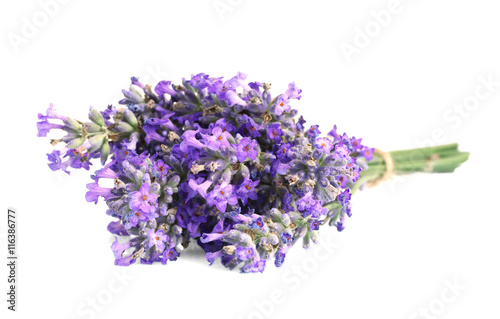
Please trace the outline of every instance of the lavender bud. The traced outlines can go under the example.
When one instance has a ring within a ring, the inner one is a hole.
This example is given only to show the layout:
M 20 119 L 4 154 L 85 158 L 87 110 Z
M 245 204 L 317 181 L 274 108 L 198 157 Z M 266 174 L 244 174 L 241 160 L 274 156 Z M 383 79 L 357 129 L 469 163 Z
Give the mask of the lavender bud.
M 285 213 L 283 214 L 282 215 L 282 223 L 287 226 L 289 226 L 291 224 L 291 220 L 289 214 Z
M 173 187 L 178 185 L 180 181 L 180 176 L 176 175 L 173 175 L 170 179 L 168 183 L 167 183 L 168 185 Z
M 129 109 L 125 109 L 123 115 L 123 117 L 127 123 L 131 125 L 132 127 L 137 128 L 138 124 L 137 118 L 136 117 Z
M 122 121 L 117 124 L 116 129 L 121 132 L 126 132 L 128 133 L 133 132 L 136 130 L 131 125 L 126 122 L 125 122 Z
M 310 235 L 311 239 L 314 243 L 318 243 L 318 233 L 317 231 L 314 231 L 310 232 Z
M 316 159 L 314 160 L 319 160 L 323 154 L 323 152 L 319 149 L 315 149 L 312 153 L 312 158 Z
M 102 112 L 100 112 L 92 107 L 90 107 L 89 115 L 89 119 L 97 125 L 101 127 L 105 125 L 104 119 L 101 113 Z
M 161 189 L 161 186 L 156 182 L 155 182 L 151 184 L 150 188 L 150 192 L 153 193 L 159 194 Z
M 174 234 L 179 235 L 181 235 L 182 231 L 182 228 L 181 227 L 177 225 L 173 225 L 172 228 L 172 232 L 173 230 Z
M 90 144 L 89 152 L 91 153 L 95 152 L 99 150 L 103 144 L 105 136 L 104 134 L 99 134 L 101 135 L 96 135 L 91 137 L 88 141 Z
M 76 138 L 74 139 L 69 141 L 67 145 L 65 146 L 69 149 L 75 149 L 83 144 L 84 140 L 83 138 Z
M 273 245 L 277 245 L 279 242 L 279 237 L 274 234 L 270 234 L 268 238 L 269 238 L 270 243 Z
M 282 221 L 282 214 L 278 209 L 274 208 L 273 207 L 270 211 L 270 217 L 275 221 Z
M 167 223 L 172 224 L 175 222 L 175 214 L 167 214 Z
M 104 129 L 100 126 L 92 122 L 86 122 L 83 124 L 87 133 L 96 133 L 104 131 L 102 130 Z
M 164 194 L 167 196 L 169 196 L 173 195 L 174 191 L 173 193 L 173 190 L 171 186 L 166 186 L 164 189 Z
M 79 123 L 75 120 L 71 118 L 68 117 L 63 121 L 66 127 L 71 130 L 78 131 L 76 132 L 81 132 L 81 124 Z
M 303 237 L 303 248 L 307 250 L 308 248 L 309 250 L 310 244 L 310 239 L 309 235 L 307 235 Z
M 102 165 L 104 165 L 108 157 L 110 151 L 110 147 L 107 138 L 105 138 L 102 145 L 101 150 L 100 160 Z
M 322 166 L 324 167 L 321 167 L 317 170 L 318 174 L 318 175 L 327 177 L 330 173 L 330 171 L 328 167 Z
M 330 182 L 325 177 L 321 177 L 318 181 L 318 183 L 321 187 L 326 188 L 330 185 Z
M 297 230 L 296 237 L 301 238 L 299 237 L 304 237 L 306 234 L 308 230 L 308 225 L 306 224 L 304 224 L 300 226 Z

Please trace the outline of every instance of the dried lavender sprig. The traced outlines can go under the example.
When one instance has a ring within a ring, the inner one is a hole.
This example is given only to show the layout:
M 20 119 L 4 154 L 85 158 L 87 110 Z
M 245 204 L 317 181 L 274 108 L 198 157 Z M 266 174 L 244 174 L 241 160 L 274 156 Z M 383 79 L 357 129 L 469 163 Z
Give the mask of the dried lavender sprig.
M 118 110 L 109 106 L 105 112 L 100 112 L 90 106 L 89 116 L 90 122 L 83 122 L 58 114 L 51 103 L 44 116 L 39 112 L 37 126 L 38 131 L 37 136 L 41 137 L 45 137 L 51 130 L 58 129 L 65 131 L 66 135 L 59 139 L 52 139 L 51 143 L 54 147 L 59 143 L 65 143 L 64 147 L 59 150 L 55 150 L 47 156 L 49 160 L 49 167 L 54 171 L 61 170 L 69 174 L 71 173 L 67 170 L 71 167 L 76 169 L 81 168 L 88 170 L 91 164 L 90 160 L 96 157 L 100 157 L 101 164 L 104 165 L 109 155 L 110 151 L 116 143 L 121 143 L 125 138 L 130 138 L 139 131 L 137 118 L 129 109 L 122 109 Z M 61 121 L 62 125 L 48 121 L 53 120 Z M 63 162 L 62 159 L 67 157 L 67 160 Z
M 107 214 L 119 219 L 110 223 L 108 229 L 111 233 L 128 237 L 126 242 L 115 240 L 112 246 L 116 264 L 124 266 L 137 262 L 146 263 L 174 261 L 191 241 L 196 241 L 206 252 L 206 259 L 212 264 L 218 257 L 229 270 L 241 265 L 241 272 L 262 272 L 269 258 L 275 258 L 275 266 L 281 266 L 290 247 L 301 240 L 304 248 L 317 241 L 319 227 L 327 223 L 342 232 L 346 218 L 351 216 L 351 196 L 363 175 L 368 181 L 380 178 L 388 165 L 376 155 L 371 166 L 374 149 L 363 146 L 360 139 L 339 134 L 336 126 L 324 137 L 316 124 L 306 128 L 303 116 L 296 119 L 297 111 L 291 108 L 291 100 L 300 100 L 302 91 L 292 82 L 284 93 L 274 97 L 270 94 L 270 84 L 246 81 L 246 75 L 241 73 L 226 81 L 200 73 L 175 86 L 169 81 L 161 81 L 154 88 L 133 77 L 130 89 L 123 90 L 124 98 L 119 103 L 127 107 L 119 109 L 112 106 L 100 113 L 92 109 L 89 115 L 91 122 L 83 123 L 59 115 L 50 107 L 45 115 L 39 114 L 39 136 L 44 136 L 52 129 L 62 129 L 68 134 L 57 142 L 67 143 L 63 150 L 48 154 L 50 169 L 89 168 L 91 158 L 100 157 L 103 165 L 110 151 L 112 160 L 92 176 L 93 182 L 88 184 L 87 201 L 96 203 L 101 196 L 108 206 Z M 99 179 L 114 179 L 115 185 L 111 188 L 99 186 Z M 410 169 L 398 160 L 406 154 L 395 152 L 396 167 Z M 63 163 L 60 158 L 61 152 L 70 158 Z M 63 124 L 50 123 L 48 119 L 62 120 Z

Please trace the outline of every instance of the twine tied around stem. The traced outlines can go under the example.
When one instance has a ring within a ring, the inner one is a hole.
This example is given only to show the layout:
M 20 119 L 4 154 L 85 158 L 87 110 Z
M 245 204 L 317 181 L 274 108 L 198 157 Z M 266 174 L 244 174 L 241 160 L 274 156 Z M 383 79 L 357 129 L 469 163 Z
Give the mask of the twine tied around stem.
M 434 164 L 436 160 L 440 159 L 440 158 L 439 154 L 435 153 L 430 156 L 427 161 L 427 165 L 424 169 L 424 173 L 425 172 L 429 173 L 434 171 Z
M 374 153 L 379 154 L 383 159 L 385 163 L 386 169 L 384 173 L 380 177 L 373 180 L 369 181 L 366 183 L 366 187 L 371 188 L 378 186 L 379 184 L 392 178 L 394 167 L 394 163 L 391 154 L 388 152 L 383 151 L 377 148 L 376 147 Z
M 394 162 L 390 152 L 386 152 L 376 148 L 375 149 L 374 153 L 379 154 L 385 162 L 386 169 L 384 173 L 379 177 L 367 182 L 365 187 L 372 188 L 378 186 L 379 184 L 392 178 L 394 174 Z M 428 173 L 434 172 L 434 168 L 435 162 L 441 158 L 437 152 L 427 158 L 427 165 L 421 171 Z

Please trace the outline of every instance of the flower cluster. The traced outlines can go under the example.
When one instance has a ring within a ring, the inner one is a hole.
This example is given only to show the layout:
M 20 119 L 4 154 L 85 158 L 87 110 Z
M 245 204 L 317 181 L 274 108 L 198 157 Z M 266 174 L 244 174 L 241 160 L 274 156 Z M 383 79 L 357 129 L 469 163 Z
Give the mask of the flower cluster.
M 70 169 L 89 168 L 93 158 L 99 158 L 104 167 L 95 172 L 86 194 L 87 201 L 96 203 L 102 197 L 108 207 L 107 214 L 118 219 L 109 223 L 108 230 L 117 236 L 112 245 L 116 265 L 129 265 L 137 261 L 146 263 L 174 261 L 190 243 L 195 242 L 205 250 L 210 265 L 219 257 L 223 265 L 231 269 L 239 266 L 242 272 L 263 272 L 267 260 L 272 259 L 277 267 L 281 266 L 289 248 L 302 238 L 304 248 L 317 241 L 319 227 L 325 223 L 343 231 L 346 216 L 351 216 L 351 189 L 368 161 L 372 159 L 374 150 L 361 144 L 361 139 L 337 133 L 337 126 L 323 136 L 317 125 L 305 126 L 306 121 L 291 106 L 294 100 L 300 100 L 302 91 L 292 82 L 283 94 L 272 97 L 270 84 L 246 81 L 246 75 L 241 73 L 228 80 L 210 77 L 202 72 L 174 86 L 170 81 L 162 81 L 153 87 L 133 77 L 129 90 L 123 90 L 124 97 L 119 103 L 122 107 L 108 106 L 102 113 L 91 107 L 89 115 L 90 122 L 81 122 L 58 114 L 51 105 L 45 115 L 39 113 L 38 136 L 46 136 L 53 128 L 67 132 L 63 138 L 51 140 L 53 145 L 63 143 L 64 147 L 47 155 L 50 169 L 70 173 Z M 114 181 L 114 187 L 102 187 L 104 178 Z

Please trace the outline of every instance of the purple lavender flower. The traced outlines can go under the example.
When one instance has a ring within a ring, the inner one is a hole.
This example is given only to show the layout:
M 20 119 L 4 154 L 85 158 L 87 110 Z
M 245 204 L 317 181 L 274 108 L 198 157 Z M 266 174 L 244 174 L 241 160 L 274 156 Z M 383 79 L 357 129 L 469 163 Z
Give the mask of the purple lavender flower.
M 249 158 L 254 161 L 257 157 L 257 142 L 254 140 L 247 137 L 241 139 L 239 144 L 238 144 L 236 149 L 237 151 L 237 156 L 238 160 L 242 163 L 247 159 L 245 158 Z
M 207 261 L 208 261 L 210 265 L 212 265 L 216 259 L 220 258 L 224 255 L 223 254 L 222 250 L 220 250 L 213 252 L 209 252 L 205 254 L 205 257 Z
M 230 132 L 224 131 L 219 127 L 215 127 L 212 131 L 212 135 L 203 135 L 204 138 L 208 147 L 213 150 L 218 150 L 222 148 L 225 148 L 230 147 L 229 141 L 228 140 L 231 136 Z
M 306 195 L 301 198 L 297 201 L 297 208 L 302 211 L 310 209 L 315 206 L 317 201 L 316 201 L 311 193 L 307 193 Z
M 221 128 L 223 132 L 233 132 L 236 130 L 235 126 L 234 126 L 227 122 L 228 121 L 224 118 L 221 118 L 214 123 L 210 124 L 209 129 L 213 131 L 214 127 L 219 127 Z
M 304 217 L 306 217 L 310 215 L 314 218 L 317 218 L 322 215 L 326 214 L 327 210 L 328 209 L 322 207 L 321 203 L 316 199 L 314 197 L 311 192 L 306 194 L 306 195 L 301 198 L 296 202 L 297 206 L 298 209 L 303 213 Z
M 373 159 L 373 155 L 375 150 L 374 148 L 363 147 L 361 153 L 364 158 L 368 161 L 372 160 Z
M 291 244 L 293 241 L 293 236 L 289 233 L 281 233 L 280 236 L 281 241 L 282 241 L 284 245 Z
M 319 126 L 317 125 L 312 125 L 307 131 L 307 135 L 313 140 L 317 138 L 321 133 L 319 130 Z
M 143 129 L 146 134 L 145 141 L 148 145 L 149 144 L 153 141 L 156 141 L 162 143 L 165 141 L 165 137 L 156 132 L 156 130 L 154 126 L 149 125 L 145 125 L 143 128 Z
M 166 248 L 162 255 L 161 262 L 164 266 L 167 262 L 168 261 L 175 261 L 179 255 L 179 254 L 175 249 L 175 247 L 171 247 L 167 249 Z
M 236 104 L 243 106 L 247 106 L 247 102 L 240 98 L 236 92 L 232 91 L 228 91 L 226 95 L 227 101 L 229 106 L 232 106 Z
M 188 147 L 191 146 L 195 148 L 201 148 L 205 147 L 205 144 L 201 143 L 196 137 L 197 131 L 189 130 L 184 132 L 184 134 L 180 137 L 182 138 L 182 142 L 180 145 L 180 150 L 184 152 L 188 152 Z
M 277 267 L 281 267 L 283 263 L 286 256 L 287 255 L 283 252 L 281 251 L 277 251 L 275 257 L 275 266 Z
M 260 137 L 261 135 L 259 131 L 260 127 L 252 118 L 244 114 L 243 119 L 244 123 L 243 124 L 238 131 L 238 132 L 244 136 L 253 137 Z
M 156 86 L 154 90 L 155 90 L 156 94 L 160 95 L 160 96 L 166 93 L 172 96 L 175 96 L 177 92 L 173 89 L 171 87 L 171 81 L 160 81 Z
M 288 88 L 285 93 L 288 99 L 295 99 L 299 100 L 301 99 L 301 95 L 302 90 L 297 87 L 294 81 L 288 85 Z
M 49 163 L 48 165 L 50 169 L 54 171 L 58 170 L 62 170 L 67 173 L 70 174 L 62 165 L 61 152 L 57 150 L 53 150 L 51 153 L 47 154 L 46 154 L 49 161 Z
M 93 202 L 97 205 L 98 197 L 102 197 L 106 200 L 113 196 L 112 191 L 111 193 L 112 188 L 108 188 L 100 187 L 98 183 L 94 182 L 95 183 L 90 183 L 86 185 L 89 191 L 86 193 L 85 197 L 88 202 Z
M 342 211 L 346 213 L 350 218 L 351 216 L 351 208 L 350 204 L 351 194 L 349 189 L 345 189 L 338 197 L 338 199 L 342 206 Z
M 350 152 L 348 147 L 346 144 L 342 143 L 339 143 L 335 145 L 335 151 L 338 155 L 339 156 L 343 158 L 347 158 L 350 156 Z
M 248 199 L 257 200 L 257 196 L 256 187 L 258 185 L 260 181 L 253 181 L 247 177 L 244 180 L 239 186 L 237 190 L 236 189 L 236 194 L 245 206 L 246 205 L 248 201 Z
M 250 228 L 255 229 L 261 229 L 263 228 L 265 224 L 261 216 L 257 218 L 253 219 L 251 223 L 249 225 Z
M 242 87 L 246 92 L 251 91 L 251 87 L 246 82 L 247 75 L 241 72 L 238 72 L 237 75 L 232 78 L 231 78 L 230 82 L 232 83 L 233 87 L 237 88 L 238 87 Z
M 165 242 L 168 241 L 169 237 L 168 236 L 164 234 L 164 230 L 159 230 L 155 232 L 152 228 L 148 231 L 149 247 L 151 247 L 155 246 L 158 251 L 162 252 L 165 248 Z
M 236 205 L 238 202 L 237 197 L 233 193 L 233 185 L 226 183 L 228 182 L 224 182 L 216 186 L 213 190 L 207 197 L 207 203 L 212 206 L 215 205 L 220 212 L 225 212 L 226 210 L 227 204 L 232 205 Z
M 192 76 L 192 77 L 190 81 L 191 85 L 196 87 L 200 89 L 204 89 L 212 85 L 213 81 L 207 74 L 203 73 L 199 73 L 199 74 Z
M 217 240 L 220 240 L 224 238 L 225 234 L 221 232 L 217 233 L 212 233 L 208 234 L 206 233 L 202 234 L 201 238 L 200 239 L 202 243 L 206 243 Z
M 212 182 L 208 180 L 203 182 L 202 181 L 199 185 L 194 179 L 190 179 L 188 184 L 192 191 L 193 192 L 190 191 L 187 197 L 187 201 L 192 198 L 198 193 L 202 197 L 205 199 L 207 198 L 207 192 L 208 188 L 212 185 Z M 203 179 L 201 178 L 197 180 L 203 181 Z
M 337 229 L 337 231 L 341 232 L 342 231 L 346 228 L 345 227 L 343 223 L 344 222 L 340 222 L 340 221 L 335 224 L 335 225 Z
M 316 144 L 315 145 L 319 148 L 323 149 L 326 153 L 330 153 L 330 152 L 333 148 L 333 144 L 331 140 L 327 138 L 320 138 L 316 140 Z
M 122 223 L 119 221 L 113 221 L 109 223 L 107 229 L 110 233 L 119 235 L 124 236 L 125 236 L 129 235 L 126 230 Z
M 363 147 L 362 142 L 362 138 L 358 139 L 357 139 L 354 137 L 352 137 L 350 141 L 350 143 L 352 147 L 352 151 L 355 152 L 361 151 Z
M 291 110 L 291 106 L 289 105 L 289 101 L 283 96 L 279 96 L 276 102 L 275 109 L 275 114 L 279 116 L 283 114 L 284 112 L 288 112 Z
M 246 273 L 250 273 L 261 272 L 261 274 L 264 270 L 266 262 L 266 260 L 257 260 L 250 264 L 247 264 L 241 268 L 241 272 Z
M 149 183 L 145 183 L 141 186 L 139 191 L 133 192 L 129 195 L 130 197 L 129 207 L 133 210 L 140 210 L 146 213 L 149 213 L 155 210 L 156 206 L 156 202 L 158 198 L 158 194 L 150 193 L 150 187 Z
M 52 103 L 51 103 L 49 107 L 46 111 L 46 115 L 44 115 L 40 113 L 38 113 L 38 119 L 42 120 L 53 119 L 58 119 L 62 121 L 66 121 L 66 117 L 61 115 L 57 113 Z
M 120 176 L 117 172 L 110 168 L 116 163 L 116 159 L 114 159 L 103 167 L 103 168 L 96 171 L 94 175 L 90 177 L 96 181 L 94 182 L 98 182 L 101 178 L 115 179 L 119 177 Z
M 59 124 L 51 123 L 46 119 L 44 119 L 37 123 L 38 134 L 36 135 L 39 137 L 45 137 L 50 130 L 55 129 L 61 129 L 65 126 L 63 124 Z
M 218 98 L 221 100 L 226 100 L 227 96 L 227 93 L 234 90 L 233 82 L 229 80 L 224 82 L 220 80 L 218 80 L 210 87 L 209 91 L 212 93 L 216 93 Z
M 171 168 L 169 165 L 165 164 L 163 160 L 156 160 L 154 166 L 154 172 L 153 172 L 156 177 L 162 177 L 168 174 L 168 170 L 172 169 Z
M 269 125 L 267 129 L 267 136 L 269 139 L 278 143 L 281 142 L 281 136 L 283 135 L 283 131 L 281 128 L 281 124 L 279 123 L 273 123 Z
M 308 225 L 309 223 L 309 231 L 311 231 L 318 230 L 320 225 L 321 225 L 321 222 L 319 220 L 315 219 L 310 219 Z
M 292 145 L 289 143 L 284 143 L 280 144 L 277 151 L 276 152 L 276 156 L 281 160 L 286 159 L 289 153 L 290 153 L 290 149 Z
M 304 116 L 300 116 L 297 122 L 296 127 L 297 130 L 302 132 L 302 130 L 303 132 L 305 127 L 304 125 L 306 122 L 303 117 Z
M 236 248 L 236 254 L 239 259 L 245 261 L 253 258 L 255 253 L 254 249 L 249 247 L 249 248 L 240 246 Z
M 127 229 L 131 229 L 129 228 L 136 227 L 139 223 L 140 222 L 145 222 L 153 218 L 154 216 L 155 215 L 148 213 L 150 212 L 144 212 L 141 210 L 134 210 L 136 211 L 131 211 L 130 216 L 128 219 L 128 222 L 126 222 L 125 227 Z
M 339 183 L 341 188 L 345 188 L 347 184 L 349 181 L 349 180 L 346 176 L 342 175 L 339 175 L 335 177 L 336 179 Z
M 117 237 L 115 237 L 115 239 L 112 244 L 111 247 L 112 250 L 114 254 L 115 258 L 121 258 L 123 253 L 124 252 L 128 249 L 131 248 L 131 244 L 133 244 L 129 241 L 124 243 L 119 243 Z

